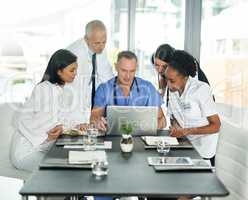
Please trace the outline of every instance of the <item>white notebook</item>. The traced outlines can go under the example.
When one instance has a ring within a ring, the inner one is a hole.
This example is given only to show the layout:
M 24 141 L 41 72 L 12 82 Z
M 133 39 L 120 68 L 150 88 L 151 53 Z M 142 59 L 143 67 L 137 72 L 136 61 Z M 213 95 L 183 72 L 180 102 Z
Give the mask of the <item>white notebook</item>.
M 107 159 L 106 152 L 104 151 L 69 151 L 69 164 L 90 164 L 95 160 L 99 160 L 106 161 Z
M 146 136 L 142 137 L 146 143 L 147 145 L 156 146 L 158 141 L 162 140 L 166 142 L 169 145 L 179 145 L 177 138 L 168 136 Z

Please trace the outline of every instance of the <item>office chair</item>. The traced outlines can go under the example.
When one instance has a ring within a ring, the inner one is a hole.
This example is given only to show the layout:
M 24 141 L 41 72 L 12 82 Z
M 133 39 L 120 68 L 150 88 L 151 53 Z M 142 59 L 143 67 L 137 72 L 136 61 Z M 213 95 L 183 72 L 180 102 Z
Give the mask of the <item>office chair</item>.
M 216 174 L 228 189 L 231 194 L 225 198 L 211 198 L 217 200 L 248 200 L 248 130 L 236 127 L 227 122 L 222 119 L 222 126 L 220 132 L 216 156 Z
M 5 104 L 0 104 L 0 114 L 1 112 L 0 119 L 0 176 L 13 178 L 25 181 L 29 176 L 30 172 L 25 171 L 16 169 L 11 163 L 10 160 L 10 152 L 9 154 L 10 148 L 12 135 L 15 133 L 12 121 L 14 113 L 14 108 L 15 108 L 20 104 L 14 103 L 3 103 Z

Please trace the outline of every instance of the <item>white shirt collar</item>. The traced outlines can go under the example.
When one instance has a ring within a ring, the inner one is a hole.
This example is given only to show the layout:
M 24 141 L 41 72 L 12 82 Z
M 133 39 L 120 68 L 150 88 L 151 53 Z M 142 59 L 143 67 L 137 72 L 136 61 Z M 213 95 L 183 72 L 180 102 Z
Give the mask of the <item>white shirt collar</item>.
M 87 50 L 88 55 L 90 59 L 91 60 L 94 53 L 89 47 L 87 43 L 84 38 L 82 39 L 85 46 Z
M 184 98 L 188 91 L 191 85 L 192 81 L 192 77 L 190 76 L 189 76 L 187 81 L 183 92 L 180 97 L 180 98 Z M 179 92 L 178 93 L 179 95 Z
M 184 89 L 182 94 L 181 95 L 180 97 L 179 91 L 171 92 L 169 92 L 175 95 L 178 96 L 179 99 L 181 99 L 185 97 L 191 85 L 193 78 L 190 76 L 189 76 Z

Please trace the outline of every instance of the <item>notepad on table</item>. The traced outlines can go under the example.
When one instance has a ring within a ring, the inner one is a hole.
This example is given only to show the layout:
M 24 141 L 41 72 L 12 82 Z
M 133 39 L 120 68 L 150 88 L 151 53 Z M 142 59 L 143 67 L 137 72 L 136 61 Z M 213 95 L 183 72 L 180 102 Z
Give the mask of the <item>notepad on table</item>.
M 145 143 L 148 145 L 152 146 L 156 146 L 158 141 L 162 140 L 166 142 L 169 145 L 179 145 L 179 143 L 177 139 L 178 138 L 167 136 L 145 136 L 141 138 L 145 141 Z
M 92 145 L 92 147 L 94 147 L 99 150 L 102 149 L 100 150 L 105 149 L 112 149 L 112 141 L 105 141 L 102 143 L 97 143 L 96 145 Z M 67 149 L 84 149 L 88 146 L 82 145 L 64 145 L 64 148 Z
M 69 151 L 69 164 L 90 164 L 95 160 L 103 160 L 103 161 L 107 160 L 106 152 L 104 151 Z

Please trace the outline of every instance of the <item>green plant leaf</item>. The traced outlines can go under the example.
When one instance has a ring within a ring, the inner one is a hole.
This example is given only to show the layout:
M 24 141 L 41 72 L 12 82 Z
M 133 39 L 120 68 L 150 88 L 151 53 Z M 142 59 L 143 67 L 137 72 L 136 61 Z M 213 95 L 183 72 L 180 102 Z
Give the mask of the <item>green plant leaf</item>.
M 130 123 L 125 123 L 121 124 L 120 132 L 123 134 L 127 134 L 128 135 L 132 133 L 133 129 L 132 124 Z

